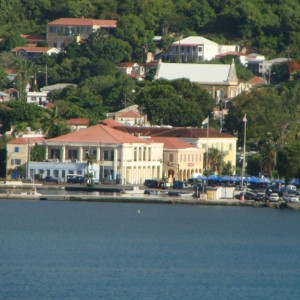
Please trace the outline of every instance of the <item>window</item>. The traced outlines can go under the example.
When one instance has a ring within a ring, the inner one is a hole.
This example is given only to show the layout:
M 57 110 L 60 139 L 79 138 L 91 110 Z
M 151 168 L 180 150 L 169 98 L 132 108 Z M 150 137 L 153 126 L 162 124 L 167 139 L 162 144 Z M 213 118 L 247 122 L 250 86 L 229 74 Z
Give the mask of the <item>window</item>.
M 13 159 L 11 159 L 11 165 L 14 165 L 15 164 L 15 160 Z
M 144 147 L 143 150 L 143 159 L 145 162 L 146 158 L 146 147 Z
M 112 150 L 111 153 L 111 161 L 114 161 L 114 150 Z
M 50 157 L 51 159 L 55 159 L 56 157 L 56 159 L 60 158 L 60 150 L 58 149 L 51 149 L 50 152 Z
M 151 161 L 151 148 L 148 148 L 148 161 Z
M 57 170 L 53 170 L 53 176 L 57 178 L 58 176 L 59 178 L 59 171 Z
M 76 149 L 69 149 L 68 152 L 68 157 L 71 159 L 78 159 L 78 155 L 76 154 L 78 154 Z
M 19 153 L 19 149 L 20 150 L 18 146 L 16 146 L 14 151 L 15 153 Z
M 169 154 L 169 160 L 170 162 L 174 162 L 174 155 L 173 154 Z
M 137 149 L 138 148 L 134 147 L 134 161 L 137 161 Z
M 104 160 L 107 161 L 109 160 L 109 151 L 108 150 L 104 150 Z

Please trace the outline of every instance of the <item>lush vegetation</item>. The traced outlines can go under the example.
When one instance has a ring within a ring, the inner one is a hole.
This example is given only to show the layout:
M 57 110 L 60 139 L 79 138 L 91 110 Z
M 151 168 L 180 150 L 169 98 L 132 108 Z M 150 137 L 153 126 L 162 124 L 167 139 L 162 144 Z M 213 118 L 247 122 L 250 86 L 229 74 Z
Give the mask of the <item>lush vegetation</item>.
M 213 110 L 214 102 L 210 95 L 202 88 L 185 80 L 177 80 L 173 82 L 151 80 L 153 74 L 149 73 L 145 82 L 139 82 L 116 72 L 116 64 L 125 61 L 143 62 L 147 51 L 167 51 L 174 40 L 191 35 L 202 35 L 219 43 L 234 43 L 265 55 L 269 58 L 282 57 L 291 57 L 295 59 L 293 65 L 278 66 L 271 72 L 276 74 L 271 81 L 273 85 L 241 95 L 228 103 L 229 113 L 226 117 L 223 129 L 239 137 L 239 147 L 243 142 L 243 116 L 247 113 L 247 148 L 257 151 L 248 161 L 247 170 L 249 174 L 256 175 L 261 172 L 268 175 L 278 174 L 287 178 L 299 174 L 300 162 L 296 155 L 299 126 L 300 82 L 299 65 L 296 60 L 300 58 L 300 4 L 298 0 L 221 0 L 85 0 L 68 0 L 59 2 L 52 0 L 2 0 L 0 4 L 0 36 L 4 39 L 0 44 L 0 90 L 10 87 L 15 87 L 20 90 L 20 99 L 25 100 L 25 88 L 28 81 L 32 90 L 38 90 L 47 83 L 52 84 L 63 82 L 77 84 L 63 90 L 51 93 L 52 109 L 46 110 L 19 101 L 0 105 L 0 116 L 2 123 L 2 133 L 14 126 L 15 132 L 24 131 L 29 125 L 32 129 L 43 128 L 50 138 L 68 131 L 63 120 L 78 117 L 89 118 L 92 124 L 109 112 L 121 109 L 131 104 L 137 104 L 147 113 L 152 124 L 167 124 L 175 126 L 201 126 L 201 121 Z M 117 19 L 119 28 L 109 35 L 100 30 L 91 35 L 85 43 L 69 45 L 64 53 L 49 57 L 43 57 L 34 63 L 13 57 L 9 52 L 13 47 L 27 44 L 20 34 L 31 33 L 45 33 L 47 22 L 60 17 L 83 17 L 101 19 Z M 252 75 L 236 61 L 237 73 L 240 80 L 248 80 Z M 14 82 L 8 82 L 3 67 L 13 68 L 18 74 Z M 152 38 L 156 35 L 162 35 L 162 41 L 156 45 Z M 284 160 L 292 162 L 293 168 L 281 165 Z M 219 125 L 213 122 L 209 124 L 219 130 Z M 215 168 L 221 172 L 225 171 L 216 164 Z M 226 59 L 220 63 L 230 62 Z

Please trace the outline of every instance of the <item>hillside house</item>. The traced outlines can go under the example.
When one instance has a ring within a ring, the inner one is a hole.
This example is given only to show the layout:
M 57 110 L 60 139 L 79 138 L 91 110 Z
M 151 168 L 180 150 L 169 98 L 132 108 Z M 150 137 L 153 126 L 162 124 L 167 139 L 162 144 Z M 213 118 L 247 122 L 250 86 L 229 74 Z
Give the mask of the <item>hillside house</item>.
M 84 40 L 88 38 L 90 34 L 101 28 L 101 29 L 105 29 L 109 32 L 117 27 L 117 20 L 101 20 L 85 18 L 61 18 L 56 20 L 52 21 L 47 24 L 47 31 L 46 40 L 49 46 L 57 48 L 62 50 L 66 46 L 74 41 L 74 40 L 79 43 Z

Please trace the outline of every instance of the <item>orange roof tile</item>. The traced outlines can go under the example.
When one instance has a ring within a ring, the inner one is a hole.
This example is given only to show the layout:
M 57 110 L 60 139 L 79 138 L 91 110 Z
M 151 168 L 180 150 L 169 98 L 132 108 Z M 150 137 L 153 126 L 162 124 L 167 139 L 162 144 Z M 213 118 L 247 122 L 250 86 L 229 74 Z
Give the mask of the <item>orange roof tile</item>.
M 249 80 L 248 83 L 255 85 L 263 85 L 267 83 L 267 81 L 261 77 L 255 76 Z
M 27 46 L 23 46 L 25 47 L 20 46 L 18 47 L 16 47 L 11 50 L 13 52 L 17 52 L 22 50 L 28 52 L 33 52 L 44 53 L 52 49 L 51 47 L 43 47 Z
M 17 138 L 12 140 L 7 143 L 9 144 L 33 144 L 44 141 L 46 139 L 43 137 L 19 137 Z
M 84 125 L 88 126 L 90 124 L 90 120 L 89 119 L 81 118 L 72 118 L 74 119 L 67 120 L 66 124 L 67 123 L 69 125 Z
M 123 67 L 124 68 L 125 67 L 126 68 L 134 66 L 136 63 L 134 62 L 124 62 L 117 64 L 117 67 Z
M 122 126 L 118 126 L 114 127 L 115 129 L 132 134 L 136 133 L 144 136 L 148 136 L 155 137 L 153 136 L 167 137 L 190 138 L 203 138 L 207 137 L 207 128 L 195 128 L 175 127 L 171 128 L 165 127 L 155 127 L 133 126 Z M 213 129 L 209 129 L 208 134 L 209 138 L 236 138 L 236 137 Z
M 100 119 L 99 124 L 105 125 L 111 127 L 120 126 L 124 125 L 123 124 L 112 119 L 103 119 L 105 120 L 101 120 Z
M 74 132 L 47 140 L 49 142 L 68 143 L 72 142 L 87 143 L 106 143 L 110 144 L 131 143 L 148 143 L 149 141 L 142 139 L 127 133 L 122 132 L 113 128 L 103 125 L 95 125 L 84 129 Z
M 197 148 L 186 142 L 174 137 L 151 137 L 151 141 L 155 142 L 156 143 L 163 143 L 165 149 L 180 149 L 193 148 Z
M 98 20 L 86 18 L 62 18 L 58 19 L 48 23 L 48 25 L 52 25 L 69 26 L 97 26 L 109 28 L 116 28 L 117 26 L 117 21 L 115 20 Z
M 122 117 L 127 117 L 136 118 L 140 116 L 141 115 L 131 110 L 128 111 L 126 111 L 120 114 L 119 116 Z

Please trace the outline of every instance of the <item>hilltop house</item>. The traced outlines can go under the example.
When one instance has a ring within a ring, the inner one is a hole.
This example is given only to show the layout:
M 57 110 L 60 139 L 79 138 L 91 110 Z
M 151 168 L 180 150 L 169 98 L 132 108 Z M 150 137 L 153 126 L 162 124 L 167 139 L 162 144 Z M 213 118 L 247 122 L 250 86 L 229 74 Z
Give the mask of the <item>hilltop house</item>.
M 15 54 L 18 57 L 35 60 L 36 59 L 43 55 L 49 55 L 57 54 L 60 52 L 57 48 L 51 47 L 44 47 L 26 46 L 20 46 L 12 49 L 11 52 Z
M 178 63 L 186 62 L 197 62 L 208 61 L 214 59 L 218 54 L 227 52 L 232 51 L 239 51 L 240 47 L 236 45 L 220 45 L 212 41 L 201 36 L 192 36 L 185 38 L 175 42 L 172 44 L 170 54 L 169 52 L 170 62 L 180 62 Z
M 90 34 L 101 28 L 102 29 L 111 30 L 117 27 L 117 20 L 100 20 L 85 18 L 62 18 L 49 22 L 47 25 L 47 32 L 46 41 L 50 47 L 55 47 L 62 50 L 66 46 L 74 41 L 78 42 L 78 43 L 88 38 Z

